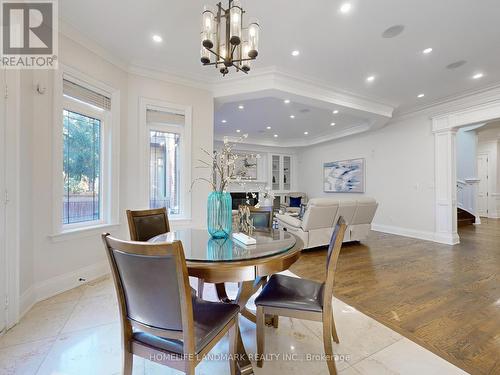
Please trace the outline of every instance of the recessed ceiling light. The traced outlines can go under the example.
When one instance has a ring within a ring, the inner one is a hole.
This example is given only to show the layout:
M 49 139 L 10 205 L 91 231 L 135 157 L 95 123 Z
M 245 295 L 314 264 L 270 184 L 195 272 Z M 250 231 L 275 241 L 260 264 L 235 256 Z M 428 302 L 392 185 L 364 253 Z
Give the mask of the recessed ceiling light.
M 274 137 L 277 138 L 278 136 L 278 134 L 274 134 Z
M 221 123 L 227 123 L 227 120 L 223 119 L 222 121 L 221 119 Z
M 270 130 L 271 128 L 271 126 L 267 126 L 266 129 Z
M 405 27 L 404 25 L 394 25 L 385 30 L 382 34 L 382 37 L 385 38 L 393 38 L 399 35 L 404 31 Z
M 236 132 L 239 133 L 242 131 L 239 129 L 237 129 Z
M 422 93 L 417 96 L 418 98 L 422 98 L 426 95 Z
M 424 54 L 428 54 L 432 52 L 434 50 L 431 48 L 427 48 L 423 50 L 422 53 Z
M 373 82 L 375 80 L 375 76 L 371 75 L 373 76 L 368 76 L 366 79 L 367 82 Z
M 335 126 L 336 124 L 337 123 L 333 122 L 329 125 L 331 126 Z
M 290 100 L 289 99 L 285 99 L 284 102 L 285 104 L 289 104 L 290 102 Z
M 241 110 L 245 108 L 244 107 L 243 105 L 239 105 L 238 108 L 239 109 Z
M 308 135 L 309 134 L 307 130 L 306 132 L 305 130 L 304 135 Z
M 345 14 L 349 13 L 352 8 L 352 5 L 348 2 L 346 2 L 341 5 L 340 9 L 339 9 L 341 13 Z
M 483 77 L 485 75 L 482 73 L 478 73 L 472 76 L 474 77 L 471 78 L 475 79 L 479 79 Z
M 293 119 L 296 117 L 294 115 L 290 115 L 290 118 Z
M 339 112 L 338 110 L 335 110 L 331 113 L 336 114 L 340 113 Z
M 294 50 L 291 52 L 292 56 L 296 56 L 300 55 L 300 51 L 296 50 Z
M 157 43 L 161 43 L 163 39 L 162 38 L 160 35 L 156 34 L 155 33 L 152 37 L 153 41 Z

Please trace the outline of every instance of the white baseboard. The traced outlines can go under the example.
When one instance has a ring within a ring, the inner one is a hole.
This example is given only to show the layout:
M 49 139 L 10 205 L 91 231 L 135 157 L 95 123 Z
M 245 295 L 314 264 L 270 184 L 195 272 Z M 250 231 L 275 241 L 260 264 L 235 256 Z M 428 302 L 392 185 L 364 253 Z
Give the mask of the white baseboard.
M 26 290 L 20 297 L 19 304 L 19 319 L 23 317 L 33 306 L 37 301 L 36 296 L 36 291 L 34 286 L 32 286 Z
M 391 234 L 424 240 L 452 245 L 458 243 L 458 236 L 455 238 L 448 238 L 448 236 L 443 237 L 437 233 L 429 231 L 423 231 L 400 227 L 392 226 L 377 224 L 372 224 L 371 229 L 375 231 Z
M 102 262 L 84 267 L 49 279 L 39 283 L 36 285 L 31 287 L 22 294 L 20 300 L 20 318 L 30 310 L 33 306 L 36 303 L 81 285 L 99 278 L 110 273 L 110 271 L 108 262 Z M 84 281 L 79 280 L 84 278 Z

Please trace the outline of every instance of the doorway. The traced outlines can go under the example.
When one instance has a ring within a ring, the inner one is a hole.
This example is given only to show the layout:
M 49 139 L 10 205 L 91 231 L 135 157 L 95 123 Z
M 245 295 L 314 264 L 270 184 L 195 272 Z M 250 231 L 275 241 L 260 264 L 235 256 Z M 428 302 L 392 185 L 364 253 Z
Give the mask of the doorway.
M 489 165 L 488 167 L 489 159 L 488 154 L 478 154 L 477 158 L 478 172 L 479 183 L 478 186 L 478 202 L 477 200 L 478 208 L 478 212 L 479 216 L 484 217 L 488 217 L 488 200 L 489 196 L 488 181 L 488 175 Z
M 6 195 L 6 167 L 5 163 L 6 157 L 6 103 L 5 96 L 2 92 L 0 96 L 0 264 L 2 268 L 0 272 L 0 333 L 5 330 L 7 323 L 7 305 L 3 302 L 7 300 L 7 276 L 6 239 Z M 2 89 L 6 86 L 5 79 L 5 69 L 0 74 L 0 86 Z

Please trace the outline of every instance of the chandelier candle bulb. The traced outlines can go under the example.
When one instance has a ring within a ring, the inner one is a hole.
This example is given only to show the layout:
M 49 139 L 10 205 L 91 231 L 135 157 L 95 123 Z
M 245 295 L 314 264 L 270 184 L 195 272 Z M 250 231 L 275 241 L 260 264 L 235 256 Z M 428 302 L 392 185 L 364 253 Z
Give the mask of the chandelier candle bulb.
M 204 43 L 206 39 L 205 37 L 205 33 L 202 32 L 201 35 L 201 48 L 200 53 L 201 57 L 200 59 L 203 64 L 207 64 L 210 63 L 210 52 L 206 47 L 205 49 Z
M 238 45 L 241 43 L 242 25 L 242 11 L 239 0 L 233 0 L 232 5 L 230 9 L 230 43 L 233 45 Z
M 213 12 L 208 8 L 210 7 L 205 6 L 205 9 L 202 15 L 202 44 L 205 48 L 209 49 L 213 48 L 214 44 L 213 37 L 215 33 L 215 23 L 214 16 Z
M 260 27 L 258 23 L 253 23 L 249 25 L 248 33 L 249 35 L 249 49 L 248 56 L 253 59 L 257 57 L 258 55 L 258 51 L 259 37 Z

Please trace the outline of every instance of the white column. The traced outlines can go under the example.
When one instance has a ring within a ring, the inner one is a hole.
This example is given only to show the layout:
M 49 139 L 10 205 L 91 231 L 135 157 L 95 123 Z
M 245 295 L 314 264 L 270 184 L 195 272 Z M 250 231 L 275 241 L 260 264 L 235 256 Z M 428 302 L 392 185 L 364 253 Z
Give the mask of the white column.
M 456 187 L 456 129 L 448 129 L 435 132 L 435 176 L 436 184 L 435 188 L 436 194 L 436 206 L 435 210 L 436 218 L 436 241 L 452 245 L 459 243 L 459 237 L 457 231 L 457 210 Z

